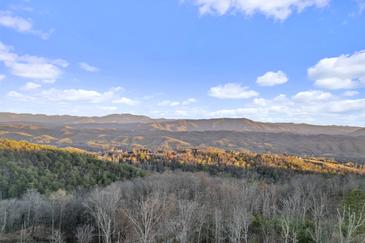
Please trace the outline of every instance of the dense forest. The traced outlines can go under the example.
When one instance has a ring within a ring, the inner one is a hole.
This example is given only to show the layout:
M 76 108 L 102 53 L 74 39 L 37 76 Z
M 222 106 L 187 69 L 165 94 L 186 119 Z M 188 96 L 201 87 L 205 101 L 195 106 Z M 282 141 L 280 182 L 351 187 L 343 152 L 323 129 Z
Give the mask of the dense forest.
M 0 143 L 0 168 L 2 199 L 0 203 L 0 242 L 109 243 L 135 242 L 152 243 L 211 243 L 247 243 L 296 242 L 305 243 L 320 242 L 359 243 L 365 240 L 365 180 L 362 167 L 351 164 L 340 164 L 329 160 L 282 155 L 243 153 L 215 150 L 195 150 L 151 153 L 148 149 L 129 152 L 112 152 L 98 155 L 71 148 L 64 149 L 2 139 Z
M 74 148 L 62 149 L 50 146 L 32 144 L 27 142 L 19 142 L 11 140 L 0 140 L 0 198 L 6 198 L 20 196 L 29 189 L 35 189 L 41 193 L 48 193 L 63 189 L 69 191 L 74 190 L 78 187 L 83 188 L 90 188 L 97 185 L 107 185 L 116 181 L 144 175 L 141 170 L 126 164 L 106 162 L 96 158 L 97 157 Z

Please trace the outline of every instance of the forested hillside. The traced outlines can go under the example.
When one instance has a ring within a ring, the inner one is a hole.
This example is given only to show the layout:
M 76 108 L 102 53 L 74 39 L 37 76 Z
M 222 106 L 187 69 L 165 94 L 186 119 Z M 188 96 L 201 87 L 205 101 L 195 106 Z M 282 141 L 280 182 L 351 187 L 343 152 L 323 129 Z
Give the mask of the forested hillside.
M 70 191 L 80 188 L 90 188 L 96 185 L 107 185 L 118 180 L 127 179 L 143 175 L 143 170 L 161 172 L 168 170 L 178 170 L 194 172 L 204 171 L 212 175 L 221 175 L 237 177 L 241 178 L 248 175 L 262 177 L 275 180 L 301 173 L 340 174 L 352 174 L 363 175 L 365 172 L 363 167 L 356 164 L 344 164 L 324 159 L 284 155 L 262 154 L 247 152 L 226 151 L 212 148 L 177 151 L 162 151 L 154 152 L 144 149 L 137 149 L 130 152 L 123 152 L 113 151 L 101 154 L 101 156 L 73 148 L 57 148 L 52 146 L 32 144 L 24 141 L 20 142 L 12 140 L 0 140 L 0 189 L 2 198 L 17 197 L 29 189 L 35 189 L 41 193 L 48 193 L 62 189 Z
M 0 201 L 0 242 L 53 242 L 57 243 L 72 242 L 86 243 L 141 242 L 147 243 L 174 242 L 187 243 L 236 242 L 298 242 L 302 243 L 323 242 L 362 242 L 365 232 L 365 184 L 362 167 L 349 164 L 341 164 L 323 159 L 307 158 L 285 155 L 246 153 L 213 149 L 153 152 L 143 149 L 128 152 L 114 151 L 101 155 L 93 154 L 74 148 L 61 148 L 0 139 L 0 182 L 2 197 Z M 153 173 L 145 177 L 143 171 L 135 167 L 165 173 Z M 179 170 L 191 172 L 173 172 L 165 170 Z
M 142 171 L 126 164 L 108 162 L 98 159 L 94 156 L 77 149 L 70 148 L 66 149 L 60 149 L 56 147 L 32 144 L 27 142 L 19 142 L 11 140 L 0 140 L 0 190 L 2 198 L 15 197 L 21 195 L 29 189 L 35 189 L 42 193 L 47 193 L 63 189 L 69 191 L 76 189 L 77 187 L 88 188 L 98 185 L 106 185 L 115 181 L 143 175 Z
M 340 163 L 323 158 L 273 154 L 269 153 L 261 153 L 229 151 L 213 148 L 204 148 L 202 149 L 190 149 L 175 151 L 159 151 L 155 152 L 145 149 L 137 149 L 127 152 L 117 151 L 113 151 L 102 153 L 102 158 L 120 163 L 127 163 L 148 170 L 162 172 L 166 170 L 180 170 L 194 172 L 204 171 L 214 175 L 228 175 L 236 177 L 242 177 L 248 174 L 256 174 L 259 176 L 271 179 L 282 179 L 281 177 L 293 175 L 300 173 L 337 174 L 345 175 L 346 174 L 352 174 L 365 175 L 365 169 L 363 165 L 351 163 Z

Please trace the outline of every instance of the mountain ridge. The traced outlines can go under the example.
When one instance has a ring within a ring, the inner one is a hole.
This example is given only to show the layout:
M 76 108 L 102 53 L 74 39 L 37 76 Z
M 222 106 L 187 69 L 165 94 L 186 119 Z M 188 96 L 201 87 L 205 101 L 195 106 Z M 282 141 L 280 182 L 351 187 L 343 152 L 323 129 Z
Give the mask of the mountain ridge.
M 353 126 L 325 125 L 315 125 L 304 123 L 278 123 L 260 122 L 245 118 L 222 118 L 200 119 L 166 119 L 160 118 L 156 119 L 142 115 L 135 115 L 127 113 L 117 114 L 112 114 L 104 116 L 82 116 L 60 115 L 50 115 L 40 114 L 0 112 L 0 123 L 27 123 L 36 124 L 59 125 L 74 125 L 109 124 L 118 124 L 122 125 L 135 124 L 145 124 L 144 129 L 153 129 L 169 131 L 222 131 L 259 132 L 286 132 L 304 134 L 325 134 L 346 135 L 355 133 L 365 128 Z
M 361 163 L 365 162 L 365 128 L 345 126 L 321 126 L 306 124 L 256 122 L 245 118 L 202 119 L 198 120 L 188 119 L 182 120 L 154 119 L 144 116 L 137 116 L 129 114 L 113 114 L 108 116 L 92 118 L 86 117 L 31 115 L 27 114 L 0 113 L 0 138 L 20 140 L 63 147 L 71 146 L 94 151 L 117 149 L 129 150 L 138 147 L 142 147 L 155 150 L 176 150 L 194 148 L 212 147 L 229 150 L 261 152 L 285 153 L 303 156 L 322 156 L 343 161 L 351 160 Z

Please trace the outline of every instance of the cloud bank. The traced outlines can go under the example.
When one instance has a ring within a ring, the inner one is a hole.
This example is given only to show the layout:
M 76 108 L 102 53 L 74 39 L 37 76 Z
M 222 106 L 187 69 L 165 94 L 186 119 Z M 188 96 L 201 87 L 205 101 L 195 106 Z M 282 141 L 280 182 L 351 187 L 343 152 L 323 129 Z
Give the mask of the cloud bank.
M 329 4 L 329 0 L 191 0 L 198 6 L 200 14 L 214 14 L 221 15 L 228 14 L 241 13 L 247 16 L 251 16 L 257 13 L 259 13 L 276 20 L 282 21 L 289 17 L 293 12 L 301 12 L 305 9 L 310 7 L 323 8 Z

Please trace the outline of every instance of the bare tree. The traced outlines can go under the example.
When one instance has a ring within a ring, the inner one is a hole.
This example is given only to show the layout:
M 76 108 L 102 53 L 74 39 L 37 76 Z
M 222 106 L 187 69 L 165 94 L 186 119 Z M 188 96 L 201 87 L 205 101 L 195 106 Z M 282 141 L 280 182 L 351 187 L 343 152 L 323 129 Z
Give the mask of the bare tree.
M 224 225 L 223 218 L 223 213 L 221 209 L 215 208 L 213 212 L 214 228 L 214 242 L 217 243 L 223 242 L 223 230 L 224 232 L 223 225 Z
M 85 225 L 78 227 L 76 230 L 76 238 L 78 243 L 90 243 L 92 241 L 94 234 L 93 236 L 94 227 L 90 225 Z
M 310 230 L 309 233 L 314 242 L 320 243 L 325 241 L 325 232 L 324 218 L 326 209 L 327 201 L 327 200 L 324 194 L 322 194 L 319 196 L 313 195 L 312 200 L 311 210 L 312 216 L 313 226 L 313 230 Z
M 8 219 L 9 210 L 10 204 L 8 200 L 4 200 L 0 202 L 0 234 L 4 233 L 7 225 Z
M 138 201 L 133 203 L 134 207 L 133 206 L 125 208 L 124 211 L 125 214 L 133 225 L 135 230 L 138 235 L 138 241 L 144 243 L 149 243 L 154 241 L 157 235 L 160 223 L 162 218 L 166 212 L 164 211 L 166 207 L 166 195 L 155 192 L 153 194 L 145 197 L 141 197 Z
M 51 215 L 51 234 L 53 235 L 57 233 L 55 232 L 62 232 L 63 211 L 67 203 L 72 198 L 65 190 L 61 189 L 58 190 L 50 194 L 49 199 Z M 56 231 L 55 226 L 55 225 L 58 221 L 58 227 Z
M 106 243 L 111 243 L 112 239 L 112 234 L 114 229 L 114 225 L 116 213 L 118 209 L 118 205 L 120 201 L 120 189 L 116 187 L 110 187 L 104 190 L 98 189 L 94 190 L 87 199 L 84 203 L 90 214 L 94 217 L 95 221 L 99 228 L 102 232 L 104 241 Z
M 365 225 L 365 204 L 361 211 L 357 213 L 353 211 L 349 208 L 344 207 L 342 210 L 343 211 L 337 210 L 338 227 L 339 239 L 341 243 L 348 243 L 357 242 L 357 240 L 362 239 L 362 240 L 358 242 L 364 242 L 364 234 L 359 234 L 359 229 Z
M 300 213 L 300 197 L 297 196 L 297 194 L 292 195 L 294 196 L 290 196 L 286 199 L 282 200 L 282 208 L 280 212 L 280 219 L 281 235 L 285 243 L 291 242 L 294 243 L 298 242 L 298 231 L 297 227 L 299 223 L 300 215 L 297 214 Z
M 35 228 L 36 224 L 37 225 L 42 213 L 43 213 L 45 202 L 45 198 L 38 192 L 32 189 L 30 190 L 29 190 L 24 194 L 22 198 L 24 202 L 27 209 L 26 215 L 27 215 L 22 225 L 23 230 L 26 231 L 30 226 L 31 228 L 31 234 L 34 234 Z
M 189 233 L 194 232 L 194 227 L 196 223 L 196 218 L 195 216 L 198 210 L 200 210 L 200 206 L 197 202 L 188 200 L 180 199 L 177 203 L 177 214 L 174 220 L 173 224 L 175 229 L 174 228 L 174 232 L 176 235 L 176 239 L 181 243 L 186 243 L 191 242 L 190 237 L 191 239 L 191 235 L 189 235 Z
M 239 243 L 243 241 L 246 243 L 248 243 L 249 227 L 251 223 L 252 219 L 252 215 L 248 212 L 247 208 L 238 207 L 234 207 L 233 210 L 228 226 L 229 230 L 229 236 L 230 242 L 235 243 Z
M 259 223 L 262 234 L 263 242 L 267 243 L 271 242 L 272 235 L 274 230 L 274 225 L 271 219 L 272 219 L 277 211 L 277 206 L 276 202 L 277 200 L 277 196 L 276 187 L 272 186 L 260 190 L 259 196 L 260 200 L 261 207 L 260 205 L 260 218 Z
M 4 200 L 0 201 L 0 238 L 2 234 L 4 234 L 8 227 L 11 222 L 11 213 L 13 213 L 15 209 L 16 200 L 15 199 L 12 199 L 8 200 Z
M 207 214 L 206 209 L 207 208 L 203 205 L 201 205 L 199 210 L 196 211 L 196 225 L 195 230 L 197 233 L 197 237 L 196 242 L 201 242 L 202 235 L 204 224 L 205 226 Z

